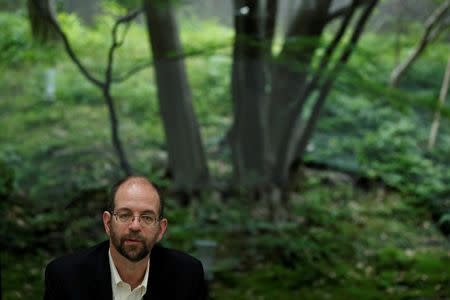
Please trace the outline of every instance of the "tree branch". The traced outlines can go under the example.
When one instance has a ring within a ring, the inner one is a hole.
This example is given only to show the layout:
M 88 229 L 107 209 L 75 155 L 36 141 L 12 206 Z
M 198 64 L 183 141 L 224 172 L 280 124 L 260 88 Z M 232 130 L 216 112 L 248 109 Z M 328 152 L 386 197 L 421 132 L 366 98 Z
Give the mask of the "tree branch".
M 367 0 L 359 0 L 357 1 L 352 1 L 352 3 L 350 5 L 342 7 L 333 11 L 328 14 L 326 21 L 328 23 L 332 21 L 337 18 L 339 18 L 345 16 L 349 9 L 350 11 L 355 3 L 357 7 L 367 3 L 369 1 Z
M 333 39 L 330 43 L 322 57 L 316 72 L 311 79 L 302 89 L 300 95 L 295 102 L 293 106 L 295 113 L 290 114 L 287 122 L 292 125 L 286 132 L 283 139 L 286 141 L 278 151 L 277 156 L 279 162 L 276 166 L 276 180 L 279 180 L 278 184 L 283 184 L 286 182 L 289 172 L 289 167 L 294 159 L 295 161 L 297 146 L 304 130 L 300 126 L 301 118 L 298 117 L 302 114 L 304 104 L 309 94 L 315 87 L 320 79 L 324 69 L 326 69 L 326 65 L 330 62 L 331 57 L 345 33 L 356 10 L 358 0 L 353 0 L 349 10 L 346 11 L 346 15 Z
M 112 82 L 112 75 L 115 50 L 123 44 L 131 21 L 138 16 L 142 9 L 136 10 L 118 19 L 115 23 L 112 30 L 112 43 L 109 49 L 108 53 L 107 66 L 105 72 L 105 82 L 103 88 L 102 87 L 104 97 L 109 111 L 109 115 L 111 124 L 112 138 L 113 143 L 118 155 L 121 166 L 127 175 L 132 174 L 132 169 L 130 165 L 123 149 L 122 144 L 119 138 L 118 129 L 118 123 L 113 98 L 110 91 L 110 86 Z M 120 25 L 126 23 L 126 27 L 122 36 L 123 37 L 118 37 L 118 30 Z
M 298 145 L 297 150 L 298 157 L 302 158 L 308 142 L 316 125 L 321 109 L 322 108 L 326 98 L 331 90 L 338 72 L 339 72 L 343 65 L 347 62 L 356 46 L 357 43 L 370 16 L 379 0 L 373 0 L 368 3 L 366 8 L 358 20 L 350 40 L 340 57 L 338 62 L 335 66 L 330 75 L 323 85 L 317 99 L 310 116 L 304 129 L 303 134 Z
M 357 6 L 361 5 L 359 0 L 353 0 L 350 6 L 346 9 L 345 16 L 339 28 L 332 41 L 325 51 L 324 55 L 322 57 L 317 70 L 305 89 L 303 97 L 307 98 L 311 91 L 315 89 L 322 75 L 327 68 L 327 64 L 331 63 L 331 56 L 335 51 L 338 45 L 342 39 L 352 18 L 356 11 Z
M 138 17 L 143 11 L 143 8 L 140 8 L 133 11 L 132 11 L 126 15 L 119 18 L 116 22 L 113 29 L 113 36 L 116 36 L 116 33 L 118 29 L 118 26 L 125 23 L 126 24 L 126 28 L 122 37 L 118 42 L 117 41 L 119 47 L 123 44 L 125 37 L 130 25 L 131 21 Z
M 135 74 L 143 70 L 152 66 L 153 66 L 154 63 L 151 61 L 138 65 L 134 66 L 129 70 L 122 74 L 114 78 L 112 78 L 112 82 L 116 83 L 120 83 L 125 81 Z
M 84 76 L 92 83 L 97 86 L 101 88 L 104 84 L 102 81 L 94 77 L 86 68 L 81 62 L 75 53 L 70 43 L 66 34 L 62 30 L 60 26 L 53 16 L 46 11 L 44 7 L 41 6 L 38 0 L 32 0 L 33 2 L 41 13 L 44 18 L 47 18 L 48 22 L 51 24 L 63 41 L 63 43 L 67 53 L 71 59 L 76 65 Z
M 166 61 L 174 61 L 191 57 L 199 55 L 203 55 L 213 53 L 212 51 L 223 49 L 230 46 L 228 45 L 216 45 L 204 50 L 194 50 L 186 52 L 180 53 L 175 54 L 166 59 Z M 131 69 L 116 77 L 110 80 L 115 83 L 120 83 L 127 80 L 133 75 L 145 69 L 154 65 L 154 61 L 150 61 L 132 67 Z
M 131 21 L 137 17 L 143 10 L 142 8 L 131 12 L 128 14 L 118 19 L 115 23 L 112 30 L 112 44 L 109 49 L 108 54 L 107 67 L 105 73 L 105 85 L 110 85 L 112 81 L 112 73 L 114 57 L 114 53 L 116 49 L 120 47 L 123 43 L 125 39 Z M 123 34 L 121 38 L 118 35 L 118 30 L 120 25 L 126 23 L 126 27 Z
M 434 30 L 436 25 L 441 21 L 450 7 L 450 0 L 447 0 L 439 6 L 427 19 L 425 25 L 425 30 L 421 38 L 416 47 L 413 51 L 407 58 L 404 62 L 395 67 L 390 76 L 390 86 L 393 87 L 397 86 L 400 78 L 407 70 L 423 51 L 432 39 L 439 33 Z
M 434 118 L 430 132 L 430 134 L 428 144 L 428 149 L 431 150 L 434 146 L 436 139 L 439 127 L 440 122 L 441 108 L 444 106 L 445 100 L 447 97 L 449 87 L 450 77 L 450 55 L 448 61 L 448 62 L 440 93 L 438 105 L 437 109 L 435 113 Z
M 48 14 L 39 4 L 37 0 L 33 0 L 35 4 L 38 7 L 44 18 L 47 18 L 49 22 L 55 29 L 63 41 L 66 51 L 73 62 L 74 62 L 81 72 L 89 81 L 102 90 L 105 101 L 109 111 L 112 143 L 117 155 L 123 171 L 128 175 L 132 174 L 132 169 L 127 158 L 120 139 L 118 129 L 119 125 L 110 88 L 112 81 L 112 75 L 114 56 L 115 50 L 122 45 L 129 27 L 130 21 L 137 17 L 137 15 L 143 10 L 136 10 L 116 20 L 112 30 L 112 43 L 108 51 L 107 66 L 105 72 L 105 81 L 102 81 L 94 77 L 83 65 L 73 50 L 69 41 L 66 35 L 61 28 L 52 15 Z M 121 38 L 118 35 L 118 27 L 125 22 L 127 26 Z

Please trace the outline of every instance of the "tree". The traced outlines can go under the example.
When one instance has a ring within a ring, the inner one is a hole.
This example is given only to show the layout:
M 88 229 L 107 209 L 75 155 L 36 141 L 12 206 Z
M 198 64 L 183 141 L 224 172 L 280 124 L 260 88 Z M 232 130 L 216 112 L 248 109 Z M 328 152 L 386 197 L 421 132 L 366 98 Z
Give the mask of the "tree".
M 49 21 L 48 16 L 54 17 L 54 9 L 51 0 L 27 0 L 27 6 L 30 24 L 32 34 L 33 38 L 39 42 L 45 43 L 58 40 L 58 33 Z
M 349 5 L 330 11 L 334 0 L 303 0 L 290 21 L 279 53 L 274 53 L 274 35 L 280 1 L 256 0 L 234 0 L 235 41 L 233 45 L 232 92 L 234 122 L 228 136 L 231 148 L 235 187 L 259 192 L 266 189 L 280 191 L 286 190 L 290 176 L 290 170 L 301 161 L 320 114 L 321 109 L 340 71 L 349 59 L 378 0 L 352 0 Z M 183 60 L 183 53 L 171 1 L 159 0 L 143 0 L 152 54 L 160 107 L 166 136 L 170 170 L 177 188 L 182 191 L 190 192 L 209 186 L 209 175 L 198 125 L 192 105 L 192 98 Z M 118 20 L 113 29 L 113 41 L 108 58 L 108 66 L 104 82 L 92 77 L 76 58 L 63 34 L 58 30 L 69 54 L 86 78 L 102 89 L 110 111 L 113 141 L 123 168 L 127 169 L 127 162 L 118 139 L 113 102 L 108 88 L 113 81 L 112 74 L 113 52 L 124 40 L 117 41 L 117 25 L 131 20 L 130 15 Z M 333 37 L 326 45 L 323 41 L 323 31 L 336 20 L 341 20 Z M 140 70 L 139 66 L 130 72 L 122 80 Z M 55 28 L 59 28 L 56 22 L 51 22 Z
M 303 1 L 289 25 L 281 50 L 278 54 L 272 54 L 276 7 L 275 3 L 268 1 L 265 7 L 260 6 L 265 1 L 235 1 L 235 22 L 236 36 L 234 48 L 233 76 L 234 124 L 231 133 L 231 141 L 236 180 L 240 186 L 255 188 L 273 185 L 284 190 L 288 182 L 290 171 L 295 162 L 301 161 L 304 151 L 313 132 L 322 107 L 342 66 L 347 62 L 359 39 L 366 23 L 378 1 L 352 1 L 350 5 L 334 12 L 330 12 L 332 0 Z M 327 45 L 316 69 L 313 58 L 321 47 L 321 37 L 326 26 L 337 18 L 341 18 L 341 24 L 331 42 Z M 363 8 L 351 30 L 350 25 L 359 7 Z M 347 43 L 343 37 L 347 32 L 351 36 Z M 310 113 L 305 109 L 306 105 L 312 106 Z M 334 55 L 339 58 L 333 60 Z
M 247 0 L 234 0 L 235 39 L 233 49 L 232 86 L 233 111 L 234 121 L 228 136 L 231 148 L 235 187 L 257 191 L 274 185 L 284 190 L 288 182 L 291 166 L 302 159 L 305 148 L 312 135 L 322 107 L 340 70 L 350 57 L 376 4 L 377 0 L 353 0 L 350 5 L 330 12 L 333 0 L 303 1 L 290 23 L 281 51 L 277 54 L 272 53 L 277 12 L 279 1 Z M 144 1 L 157 81 L 159 98 L 168 144 L 169 160 L 177 185 L 185 189 L 207 181 L 208 175 L 196 121 L 191 104 L 191 97 L 182 60 L 182 52 L 171 7 L 171 1 L 149 0 Z M 336 19 L 342 19 L 341 24 L 321 58 L 318 67 L 314 68 L 314 58 L 322 47 L 321 40 L 325 27 Z M 308 103 L 312 108 L 310 114 L 305 108 Z M 351 28 L 351 21 L 356 17 L 355 25 Z M 345 34 L 350 35 L 347 42 L 344 38 Z M 363 8 L 358 16 L 358 8 Z
M 234 121 L 229 138 L 232 151 L 233 165 L 236 185 L 243 187 L 257 187 L 267 183 L 269 174 L 267 137 L 268 131 L 265 113 L 268 100 L 266 85 L 269 80 L 269 70 L 266 62 L 271 52 L 270 46 L 274 31 L 274 23 L 276 11 L 276 1 L 269 2 L 266 7 L 259 1 L 235 0 L 235 38 L 233 52 L 232 83 L 231 89 L 234 109 Z M 260 12 L 268 10 L 268 14 L 265 16 Z
M 447 98 L 449 86 L 450 84 L 450 57 L 449 57 L 445 73 L 443 80 L 438 102 L 437 108 L 435 112 L 430 132 L 428 143 L 428 149 L 430 150 L 434 147 L 439 127 L 441 114 L 441 109 L 444 105 L 446 97 Z
M 112 143 L 116 152 L 119 162 L 123 172 L 128 175 L 132 174 L 132 169 L 124 150 L 118 131 L 119 123 L 116 112 L 113 97 L 111 93 L 111 86 L 114 81 L 116 82 L 126 79 L 126 77 L 114 80 L 113 75 L 113 70 L 114 54 L 115 50 L 123 44 L 125 36 L 119 37 L 118 30 L 119 26 L 123 24 L 128 25 L 130 21 L 134 19 L 140 12 L 140 10 L 134 11 L 118 19 L 112 29 L 112 39 L 113 41 L 108 51 L 107 64 L 103 80 L 99 79 L 92 75 L 90 71 L 84 66 L 74 51 L 67 36 L 58 23 L 54 15 L 47 9 L 42 0 L 30 0 L 33 4 L 42 19 L 45 20 L 62 40 L 66 51 L 70 58 L 78 68 L 85 78 L 101 90 L 109 112 L 111 131 L 111 135 Z
M 421 37 L 416 46 L 406 59 L 392 70 L 390 77 L 390 86 L 394 87 L 397 86 L 399 81 L 402 76 L 411 66 L 414 62 L 423 52 L 426 48 L 428 44 L 434 40 L 443 30 L 448 28 L 449 20 L 445 18 L 447 13 L 450 8 L 450 0 L 446 0 L 434 11 L 432 13 L 425 22 L 424 31 Z
M 2 264 L 1 259 L 2 261 L 1 254 L 0 256 L 0 300 L 2 300 L 2 293 L 3 295 L 2 288 L 2 277 L 1 272 L 2 266 L 1 268 Z
M 158 93 L 159 104 L 165 131 L 169 161 L 169 168 L 173 176 L 176 188 L 188 192 L 201 189 L 209 183 L 209 175 L 199 129 L 192 105 L 192 98 L 183 59 L 181 56 L 183 52 L 174 15 L 172 10 L 171 1 L 150 0 L 143 1 L 152 53 Z
M 179 39 L 175 20 L 172 13 L 170 2 L 162 1 L 143 1 L 146 14 L 154 61 L 154 65 L 157 81 L 159 101 L 165 130 L 169 156 L 169 168 L 174 178 L 176 189 L 190 192 L 199 189 L 208 184 L 209 176 L 199 130 L 192 106 L 191 94 L 182 58 L 173 55 L 182 53 L 182 49 Z M 118 19 L 112 30 L 113 42 L 108 52 L 107 65 L 103 81 L 97 78 L 91 74 L 76 55 L 66 35 L 57 22 L 53 14 L 50 14 L 41 0 L 32 0 L 34 6 L 38 8 L 41 16 L 62 39 L 67 53 L 86 79 L 102 90 L 105 101 L 109 111 L 112 143 L 115 149 L 122 169 L 125 174 L 132 174 L 132 169 L 124 150 L 118 131 L 119 123 L 111 90 L 111 84 L 125 80 L 140 70 L 144 66 L 139 66 L 122 76 L 113 77 L 114 51 L 124 43 L 125 34 L 119 38 L 118 27 L 123 24 L 127 25 L 139 14 L 141 10 L 134 11 Z M 178 88 L 173 88 L 174 84 Z

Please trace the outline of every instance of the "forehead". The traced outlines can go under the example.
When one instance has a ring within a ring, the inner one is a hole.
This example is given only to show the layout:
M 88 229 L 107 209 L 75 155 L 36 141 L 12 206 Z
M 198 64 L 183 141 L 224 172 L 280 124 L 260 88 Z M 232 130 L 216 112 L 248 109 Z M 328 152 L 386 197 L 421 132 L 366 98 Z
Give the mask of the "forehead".
M 129 209 L 135 211 L 151 211 L 158 212 L 159 210 L 160 202 L 158 194 L 156 191 L 149 183 L 140 181 L 132 181 L 123 183 L 117 190 L 114 200 L 115 204 L 115 209 Z

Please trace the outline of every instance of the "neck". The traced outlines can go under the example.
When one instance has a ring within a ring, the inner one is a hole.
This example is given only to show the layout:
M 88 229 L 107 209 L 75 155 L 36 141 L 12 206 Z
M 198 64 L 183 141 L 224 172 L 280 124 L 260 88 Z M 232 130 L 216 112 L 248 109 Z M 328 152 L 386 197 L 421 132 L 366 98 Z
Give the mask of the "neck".
M 130 285 L 132 290 L 138 286 L 142 281 L 144 277 L 149 260 L 149 256 L 139 261 L 135 262 L 131 261 L 123 256 L 116 250 L 114 246 L 110 244 L 111 257 L 112 257 L 115 266 L 122 280 Z

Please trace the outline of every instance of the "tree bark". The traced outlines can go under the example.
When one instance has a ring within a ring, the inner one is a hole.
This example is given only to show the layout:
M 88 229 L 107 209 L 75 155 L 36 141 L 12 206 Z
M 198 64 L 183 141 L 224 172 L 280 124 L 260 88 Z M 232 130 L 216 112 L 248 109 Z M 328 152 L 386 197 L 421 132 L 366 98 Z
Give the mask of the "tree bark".
M 54 9 L 51 0 L 27 0 L 27 7 L 29 18 L 32 35 L 34 39 L 40 43 L 45 43 L 54 42 L 58 40 L 58 33 L 49 21 L 49 17 L 54 18 Z
M 276 3 L 267 3 L 264 7 L 260 1 L 248 0 L 239 0 L 234 2 L 235 38 L 233 52 L 232 81 L 232 93 L 234 113 L 234 122 L 230 134 L 230 139 L 235 181 L 241 187 L 253 189 L 266 185 L 269 180 L 267 155 L 268 147 L 267 140 L 268 132 L 266 119 L 268 98 L 267 85 L 269 76 L 267 62 L 270 56 L 275 24 Z
M 448 62 L 441 89 L 438 102 L 438 106 L 436 111 L 434 117 L 430 133 L 428 144 L 428 149 L 431 151 L 435 144 L 438 131 L 440 122 L 440 112 L 442 107 L 444 106 L 445 100 L 447 97 L 449 87 L 450 79 L 450 58 L 449 56 Z
M 446 0 L 430 15 L 425 24 L 425 29 L 420 40 L 414 50 L 409 55 L 406 60 L 399 65 L 395 67 L 390 76 L 390 86 L 393 87 L 397 86 L 399 81 L 402 76 L 410 67 L 414 62 L 426 48 L 427 46 L 433 39 L 438 33 L 441 27 L 436 27 L 446 14 L 450 7 L 450 0 Z
M 159 103 L 166 136 L 169 161 L 169 167 L 173 175 L 176 189 L 189 192 L 202 188 L 209 183 L 209 175 L 198 125 L 196 119 L 192 105 L 192 98 L 184 63 L 180 55 L 183 52 L 174 15 L 171 6 L 171 1 L 151 0 L 143 0 L 150 42 L 153 56 Z
M 273 81 L 269 108 L 270 114 L 269 121 L 270 135 L 270 156 L 272 180 L 278 185 L 281 185 L 284 180 L 281 176 L 281 170 L 287 168 L 286 161 L 292 161 L 292 157 L 286 157 L 289 145 L 291 143 L 292 131 L 299 129 L 293 127 L 295 120 L 299 118 L 306 98 L 302 96 L 306 87 L 306 80 L 310 71 L 310 66 L 311 60 L 315 52 L 319 45 L 321 35 L 326 25 L 328 12 L 332 1 L 326 0 L 319 1 L 305 1 L 299 9 L 287 32 L 284 45 L 280 53 L 272 65 L 272 75 Z
M 2 298 L 3 293 L 2 284 L 2 265 L 3 263 L 2 252 L 0 252 L 0 300 L 2 300 L 3 296 Z

